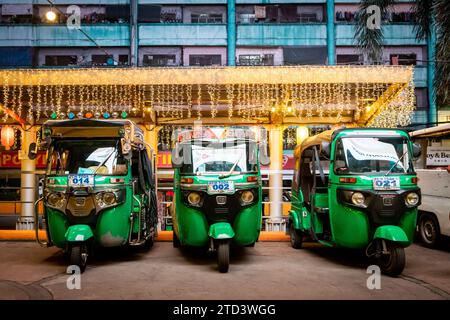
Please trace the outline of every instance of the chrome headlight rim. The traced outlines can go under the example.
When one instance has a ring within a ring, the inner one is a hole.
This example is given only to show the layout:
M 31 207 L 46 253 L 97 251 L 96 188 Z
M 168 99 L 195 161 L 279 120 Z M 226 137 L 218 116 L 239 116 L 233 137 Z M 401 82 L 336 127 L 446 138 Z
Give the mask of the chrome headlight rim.
M 123 203 L 124 199 L 124 194 L 121 193 L 124 191 L 118 190 L 103 190 L 96 192 L 94 195 L 95 202 L 97 209 L 97 210 L 101 210 L 119 205 L 119 204 Z M 105 195 L 106 197 L 110 196 L 112 201 L 112 202 L 105 200 Z
M 200 207 L 202 203 L 202 199 L 201 194 L 195 191 L 191 191 L 193 192 L 189 192 L 186 196 L 187 203 L 192 206 L 199 207 Z M 192 197 L 194 197 L 197 196 L 197 201 L 193 201 Z
M 251 204 L 254 203 L 255 199 L 255 196 L 252 190 L 243 190 L 240 195 L 239 198 L 241 205 L 246 206 Z M 243 199 L 245 198 L 245 195 L 251 195 L 251 198 L 247 199 Z
M 358 207 L 365 208 L 367 207 L 366 202 L 366 197 L 362 192 L 356 191 L 351 194 L 350 200 L 352 204 Z
M 419 204 L 420 198 L 420 197 L 418 193 L 413 191 L 406 194 L 405 199 L 405 204 L 409 207 L 415 207 Z M 411 196 L 415 199 L 412 201 L 410 201 L 411 197 Z
M 58 192 L 50 191 L 46 197 L 46 199 L 45 204 L 50 207 L 56 209 L 61 210 L 65 208 L 67 199 L 65 193 L 61 192 Z M 53 200 L 55 201 L 50 200 L 55 197 L 58 197 L 58 199 Z

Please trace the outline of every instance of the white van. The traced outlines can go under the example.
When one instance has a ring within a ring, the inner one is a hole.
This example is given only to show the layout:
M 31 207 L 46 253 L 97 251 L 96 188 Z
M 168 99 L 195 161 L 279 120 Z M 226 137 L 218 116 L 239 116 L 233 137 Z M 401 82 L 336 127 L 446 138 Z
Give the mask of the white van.
M 419 179 L 418 184 L 421 188 L 422 202 L 419 208 L 419 212 L 417 226 L 420 239 L 427 247 L 434 247 L 440 243 L 446 237 L 450 236 L 450 169 L 450 128 L 450 124 L 446 124 L 435 127 L 416 131 L 410 133 L 411 137 L 417 143 L 421 143 L 422 147 L 422 155 L 416 164 L 416 171 Z

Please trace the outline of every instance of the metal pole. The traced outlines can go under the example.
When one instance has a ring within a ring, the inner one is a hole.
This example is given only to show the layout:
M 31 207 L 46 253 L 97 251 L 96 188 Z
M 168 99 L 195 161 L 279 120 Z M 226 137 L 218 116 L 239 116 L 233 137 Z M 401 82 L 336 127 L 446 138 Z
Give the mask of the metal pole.
M 130 60 L 131 66 L 138 66 L 138 44 L 138 25 L 137 21 L 138 13 L 138 0 L 130 0 L 130 56 Z
M 435 70 L 436 64 L 435 66 L 436 43 L 436 29 L 434 23 L 432 23 L 430 33 L 427 40 L 427 46 L 428 62 L 429 60 L 427 71 L 428 100 L 429 102 L 428 119 L 428 123 L 436 123 L 438 119 L 437 114 L 436 97 L 436 93 L 434 85 L 435 74 Z
M 34 220 L 34 206 L 36 190 L 35 167 L 35 160 L 30 160 L 25 152 L 27 153 L 30 143 L 35 142 L 36 136 L 36 131 L 34 126 L 25 126 L 25 130 L 23 130 L 22 149 L 20 153 L 21 163 L 21 215 L 16 224 L 16 230 L 33 230 L 34 224 L 39 222 Z
M 327 43 L 328 61 L 328 65 L 334 65 L 336 64 L 335 59 L 335 25 L 334 20 L 335 12 L 334 0 L 327 0 Z
M 282 216 L 282 211 L 283 199 L 282 201 L 283 183 L 282 167 L 283 159 L 283 127 L 280 125 L 273 125 L 270 129 L 269 134 L 270 156 L 269 190 L 270 206 L 270 218 L 267 222 L 268 231 L 284 231 L 285 228 Z
M 235 66 L 236 52 L 236 17 L 235 0 L 227 0 L 227 54 L 228 66 Z

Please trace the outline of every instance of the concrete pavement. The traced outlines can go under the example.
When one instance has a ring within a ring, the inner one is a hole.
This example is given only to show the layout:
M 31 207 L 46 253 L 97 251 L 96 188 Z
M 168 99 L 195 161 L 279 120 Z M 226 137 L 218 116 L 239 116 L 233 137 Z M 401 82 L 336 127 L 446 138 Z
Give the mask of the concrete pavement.
M 398 278 L 381 277 L 381 290 L 368 290 L 366 284 L 368 276 L 366 272 L 367 260 L 363 255 L 353 251 L 326 248 L 306 243 L 307 249 L 293 250 L 287 242 L 260 242 L 253 248 L 238 249 L 233 252 L 229 273 L 221 274 L 217 271 L 215 257 L 197 251 L 173 249 L 171 242 L 157 242 L 150 251 L 131 250 L 112 250 L 102 251 L 90 259 L 88 268 L 81 278 L 81 290 L 68 290 L 66 284 L 69 275 L 65 273 L 67 264 L 61 251 L 55 248 L 41 248 L 33 242 L 0 242 L 0 299 L 188 299 L 450 299 L 450 249 L 432 250 L 416 244 L 406 249 L 407 265 L 402 276 Z

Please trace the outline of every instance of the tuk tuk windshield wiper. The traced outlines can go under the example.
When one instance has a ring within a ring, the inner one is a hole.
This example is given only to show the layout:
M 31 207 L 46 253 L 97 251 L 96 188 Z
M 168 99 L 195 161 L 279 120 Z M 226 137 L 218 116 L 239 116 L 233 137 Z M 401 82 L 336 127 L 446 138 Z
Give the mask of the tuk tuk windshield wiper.
M 219 175 L 219 179 L 223 179 L 228 177 L 231 176 L 234 170 L 238 163 L 241 159 L 244 153 L 241 153 L 241 155 L 239 157 L 234 163 L 229 172 L 220 176 Z
M 390 174 L 391 172 L 403 158 L 408 152 L 408 150 L 406 151 L 405 152 L 388 171 L 385 175 L 386 176 Z
M 93 174 L 94 175 L 96 175 L 98 171 L 110 158 L 117 150 L 118 145 L 118 141 L 116 144 L 116 146 L 111 152 L 101 163 L 95 170 Z

